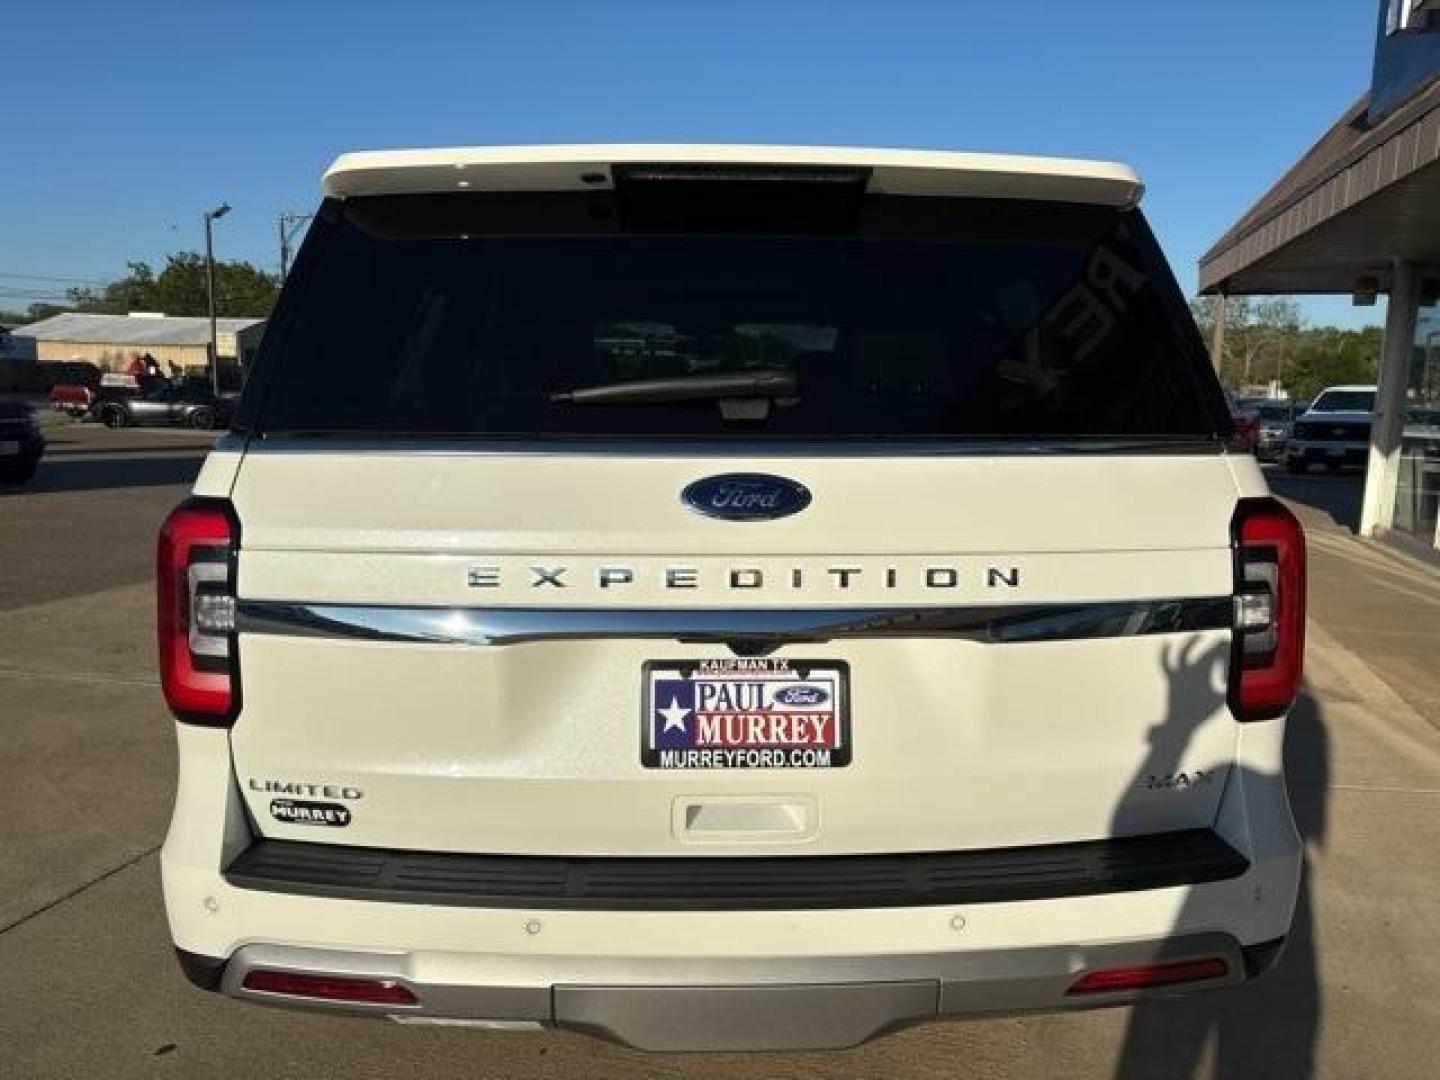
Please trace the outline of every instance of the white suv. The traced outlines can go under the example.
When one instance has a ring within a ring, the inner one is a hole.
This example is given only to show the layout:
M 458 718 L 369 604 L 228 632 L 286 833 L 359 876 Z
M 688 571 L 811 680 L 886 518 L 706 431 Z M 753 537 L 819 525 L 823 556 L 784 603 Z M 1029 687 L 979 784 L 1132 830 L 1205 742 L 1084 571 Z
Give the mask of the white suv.
M 654 1049 L 839 1047 L 940 1015 L 1083 1007 L 1242 982 L 1273 963 L 1290 923 L 1301 858 L 1280 767 L 1285 714 L 1299 686 L 1304 622 L 1304 544 L 1296 520 L 1269 497 L 1254 457 L 1230 452 L 1230 418 L 1185 304 L 1138 209 L 1140 182 L 1122 165 L 951 153 L 670 145 L 491 148 L 344 155 L 325 176 L 325 199 L 279 302 L 233 424 L 159 538 L 159 629 L 164 692 L 178 720 L 180 791 L 162 858 L 166 907 L 183 967 L 194 983 L 244 1000 L 482 1026 L 562 1026 Z
M 1305 412 L 1295 420 L 1286 452 L 1287 470 L 1293 473 L 1305 473 L 1312 464 L 1322 464 L 1333 471 L 1347 465 L 1364 466 L 1368 455 L 1377 390 L 1375 385 L 1348 385 L 1330 387 L 1323 390 Z

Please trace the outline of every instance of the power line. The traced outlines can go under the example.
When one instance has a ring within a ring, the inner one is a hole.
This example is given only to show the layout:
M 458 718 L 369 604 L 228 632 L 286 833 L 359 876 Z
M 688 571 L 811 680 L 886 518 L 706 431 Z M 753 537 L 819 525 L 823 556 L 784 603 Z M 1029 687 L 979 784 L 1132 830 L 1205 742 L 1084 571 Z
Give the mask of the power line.
M 77 277 L 63 277 L 0 271 L 0 278 L 28 281 L 45 282 L 64 284 L 81 284 L 102 285 L 109 284 L 108 280 Z
M 40 300 L 62 300 L 69 303 L 69 297 L 53 290 L 49 291 L 16 288 L 0 285 L 0 297 Z

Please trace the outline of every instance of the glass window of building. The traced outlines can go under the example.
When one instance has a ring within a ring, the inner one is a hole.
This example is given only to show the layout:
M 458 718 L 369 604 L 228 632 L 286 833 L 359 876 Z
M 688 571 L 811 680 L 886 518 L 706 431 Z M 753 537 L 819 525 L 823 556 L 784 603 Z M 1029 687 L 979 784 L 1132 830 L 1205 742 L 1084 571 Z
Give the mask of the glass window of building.
M 1427 290 L 1426 302 L 1418 309 L 1414 345 L 1406 390 L 1406 410 L 1401 444 L 1393 528 L 1430 544 L 1440 545 L 1440 532 L 1437 528 L 1437 509 L 1440 505 L 1440 305 L 1433 290 Z

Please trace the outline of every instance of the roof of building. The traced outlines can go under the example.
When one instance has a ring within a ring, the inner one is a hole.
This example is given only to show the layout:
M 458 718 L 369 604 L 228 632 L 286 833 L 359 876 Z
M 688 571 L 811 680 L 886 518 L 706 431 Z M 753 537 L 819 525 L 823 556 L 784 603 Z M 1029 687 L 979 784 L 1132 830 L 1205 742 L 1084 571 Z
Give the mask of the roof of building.
M 501 146 L 357 152 L 340 155 L 325 173 L 324 192 L 333 197 L 444 192 L 602 190 L 613 186 L 612 165 L 771 165 L 869 169 L 869 193 L 932 196 L 1010 197 L 1126 206 L 1138 203 L 1144 187 L 1131 167 L 1120 164 L 1059 158 L 917 150 L 703 144 L 586 144 L 578 145 Z
M 1275 253 L 1390 187 L 1401 185 L 1440 158 L 1440 79 L 1436 77 L 1376 123 L 1369 123 L 1369 94 L 1352 104 L 1304 155 L 1200 258 L 1201 290 L 1247 291 L 1342 291 L 1349 286 L 1327 270 L 1320 252 L 1304 253 L 1315 281 L 1307 283 L 1305 273 L 1287 269 L 1268 275 L 1254 274 L 1231 281 Z M 1382 240 L 1369 224 L 1355 221 L 1356 237 L 1370 236 L 1378 252 Z M 1347 251 L 1344 270 L 1362 256 Z M 1407 219 L 1405 228 L 1414 232 L 1421 223 Z M 1402 189 L 1409 202 L 1409 186 Z
M 210 341 L 209 319 L 202 316 L 113 315 L 71 312 L 56 315 L 15 329 L 12 334 L 44 341 L 144 346 L 149 345 L 204 345 Z M 265 321 L 257 318 L 217 318 L 216 323 L 217 333 L 237 333 Z

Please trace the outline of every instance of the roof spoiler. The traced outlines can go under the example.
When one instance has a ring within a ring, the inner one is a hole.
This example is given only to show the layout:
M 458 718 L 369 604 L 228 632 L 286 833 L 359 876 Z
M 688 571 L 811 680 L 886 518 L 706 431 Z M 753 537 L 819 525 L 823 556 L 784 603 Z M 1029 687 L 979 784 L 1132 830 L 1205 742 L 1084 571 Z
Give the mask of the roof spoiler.
M 325 195 L 341 199 L 379 195 L 458 193 L 604 191 L 613 189 L 620 177 L 648 175 L 677 181 L 737 169 L 751 177 L 781 181 L 809 177 L 822 186 L 865 175 L 865 194 L 1006 199 L 1081 203 L 1128 208 L 1137 205 L 1144 190 L 1135 171 L 1121 164 L 1042 157 L 918 150 L 692 144 L 617 144 L 603 145 L 499 146 L 349 153 L 339 156 L 324 176 Z

